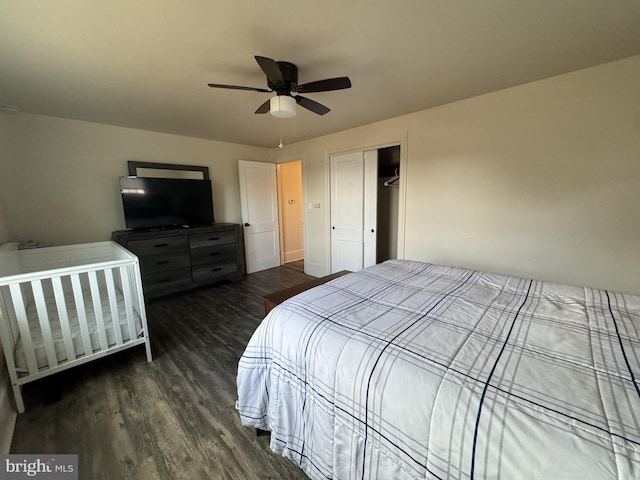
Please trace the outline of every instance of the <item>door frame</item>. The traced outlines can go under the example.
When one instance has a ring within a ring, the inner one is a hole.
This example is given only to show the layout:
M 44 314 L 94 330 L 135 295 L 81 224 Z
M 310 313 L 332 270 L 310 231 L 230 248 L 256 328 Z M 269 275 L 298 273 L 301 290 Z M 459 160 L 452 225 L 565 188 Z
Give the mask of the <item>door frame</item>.
M 331 269 L 331 260 L 332 256 L 331 245 L 331 157 L 333 156 L 361 151 L 374 150 L 399 145 L 400 149 L 399 194 L 398 216 L 397 259 L 405 259 L 405 235 L 406 213 L 406 182 L 408 166 L 408 133 L 405 131 L 380 142 L 372 143 L 362 143 L 349 148 L 330 150 L 325 150 L 324 154 L 325 186 L 325 196 L 327 203 L 327 207 L 325 210 L 325 240 L 327 247 L 325 255 L 325 268 L 328 272 L 323 274 L 326 275 Z M 304 184 L 304 174 L 303 177 L 303 190 L 306 190 Z M 307 243 L 305 237 L 305 255 Z M 307 262 L 305 260 L 305 271 Z
M 302 229 L 303 253 L 303 260 L 305 257 L 306 250 L 305 220 L 305 204 L 304 199 L 305 191 L 303 177 L 303 163 L 299 155 L 295 159 L 291 160 L 278 161 L 276 164 L 276 175 L 277 187 L 279 218 L 280 250 L 280 264 L 283 265 L 286 263 L 284 247 L 285 226 L 282 220 L 283 218 L 282 205 L 283 205 L 281 176 L 280 171 L 280 166 L 287 163 L 300 162 L 300 169 L 301 173 L 300 178 L 300 185 L 302 193 L 301 203 L 303 224 Z
M 304 273 L 315 276 L 323 276 L 325 275 L 316 275 L 313 273 L 308 273 L 307 268 L 309 255 L 308 248 L 308 220 L 307 218 L 309 206 L 307 202 L 307 181 L 305 173 L 306 167 L 305 154 L 303 153 L 286 155 L 277 159 L 276 164 L 286 163 L 294 161 L 301 161 L 302 192 L 303 218 L 303 245 Z

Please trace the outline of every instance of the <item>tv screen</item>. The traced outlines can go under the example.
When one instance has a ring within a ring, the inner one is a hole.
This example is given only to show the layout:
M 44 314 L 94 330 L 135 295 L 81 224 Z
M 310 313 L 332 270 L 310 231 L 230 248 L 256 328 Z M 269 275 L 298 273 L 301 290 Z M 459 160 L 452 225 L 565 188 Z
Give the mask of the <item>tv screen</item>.
M 185 226 L 211 225 L 214 221 L 211 180 L 203 180 L 163 178 L 131 177 L 120 177 L 120 183 L 126 227 L 133 229 L 173 228 Z

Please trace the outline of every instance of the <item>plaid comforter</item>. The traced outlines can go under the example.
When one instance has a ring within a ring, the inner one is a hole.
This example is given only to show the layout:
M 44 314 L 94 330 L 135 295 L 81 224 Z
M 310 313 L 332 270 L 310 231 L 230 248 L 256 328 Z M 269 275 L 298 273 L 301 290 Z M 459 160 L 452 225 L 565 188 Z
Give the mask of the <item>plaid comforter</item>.
M 640 297 L 601 290 L 562 285 L 417 262 L 391 260 L 304 292 L 274 309 L 258 327 L 239 363 L 237 407 L 244 425 L 271 431 L 271 450 L 295 461 L 312 479 L 598 479 L 640 479 Z

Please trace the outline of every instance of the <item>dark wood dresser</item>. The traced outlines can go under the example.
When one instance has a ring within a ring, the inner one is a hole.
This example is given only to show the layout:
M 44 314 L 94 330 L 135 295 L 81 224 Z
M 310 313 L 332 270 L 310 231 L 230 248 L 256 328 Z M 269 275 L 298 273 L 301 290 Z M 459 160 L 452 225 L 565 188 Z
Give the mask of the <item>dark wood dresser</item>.
M 128 230 L 112 232 L 112 240 L 120 244 L 139 257 L 145 299 L 152 298 L 226 280 L 236 280 L 241 278 L 245 272 L 243 233 L 241 225 L 228 223 L 219 223 L 211 226 L 149 231 L 134 231 Z

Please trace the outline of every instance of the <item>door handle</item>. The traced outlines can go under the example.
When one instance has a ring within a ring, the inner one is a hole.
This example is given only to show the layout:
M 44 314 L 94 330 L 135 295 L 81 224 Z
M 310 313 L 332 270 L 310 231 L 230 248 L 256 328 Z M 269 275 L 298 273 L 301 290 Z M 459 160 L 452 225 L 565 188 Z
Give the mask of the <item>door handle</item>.
M 245 222 L 244 225 L 245 227 L 249 227 L 251 225 L 249 223 Z

